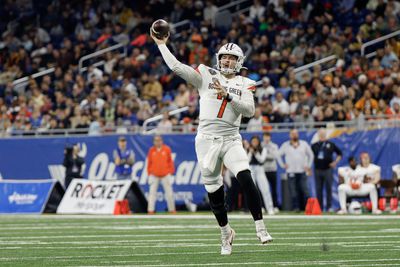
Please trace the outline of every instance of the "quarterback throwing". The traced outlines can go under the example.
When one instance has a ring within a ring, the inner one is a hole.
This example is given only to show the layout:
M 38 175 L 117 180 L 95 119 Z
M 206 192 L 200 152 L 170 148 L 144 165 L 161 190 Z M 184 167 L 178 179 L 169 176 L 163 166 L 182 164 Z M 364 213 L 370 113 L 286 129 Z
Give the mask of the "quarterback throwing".
M 195 146 L 197 157 L 201 170 L 201 174 L 209 199 L 211 208 L 221 229 L 221 255 L 230 255 L 232 251 L 232 244 L 235 237 L 235 232 L 230 226 L 228 222 L 223 183 L 223 179 L 221 175 L 222 163 L 233 173 L 240 183 L 247 198 L 249 209 L 255 222 L 257 236 L 262 244 L 271 243 L 272 238 L 267 231 L 263 219 L 259 194 L 251 176 L 247 155 L 242 145 L 242 139 L 239 133 L 239 128 L 242 116 L 250 117 L 254 115 L 255 107 L 253 93 L 255 89 L 255 82 L 245 77 L 237 75 L 242 67 L 245 58 L 240 47 L 233 43 L 223 44 L 216 55 L 217 59 L 217 65 L 216 69 L 201 64 L 195 69 L 178 61 L 166 45 L 169 36 L 159 40 L 150 32 L 153 39 L 158 46 L 164 60 L 171 70 L 198 89 L 200 97 L 200 106 L 199 127 L 195 142 Z

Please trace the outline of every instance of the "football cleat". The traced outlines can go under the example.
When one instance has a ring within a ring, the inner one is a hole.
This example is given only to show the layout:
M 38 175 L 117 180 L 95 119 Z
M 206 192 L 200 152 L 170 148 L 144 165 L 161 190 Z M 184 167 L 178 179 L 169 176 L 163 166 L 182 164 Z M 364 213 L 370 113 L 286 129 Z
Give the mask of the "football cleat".
M 260 241 L 262 244 L 266 244 L 272 242 L 273 240 L 273 239 L 269 233 L 264 229 L 261 230 L 257 232 L 257 236 Z
M 232 251 L 232 247 L 233 241 L 235 237 L 235 232 L 232 228 L 231 230 L 231 233 L 227 236 L 226 237 L 222 236 L 221 239 L 222 243 L 221 248 L 221 255 L 231 255 Z

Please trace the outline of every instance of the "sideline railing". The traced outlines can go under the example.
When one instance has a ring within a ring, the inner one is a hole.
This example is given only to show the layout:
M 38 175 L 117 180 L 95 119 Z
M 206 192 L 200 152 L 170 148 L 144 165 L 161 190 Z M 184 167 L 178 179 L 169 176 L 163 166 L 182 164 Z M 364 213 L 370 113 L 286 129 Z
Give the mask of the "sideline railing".
M 330 129 L 340 129 L 345 128 L 353 130 L 366 130 L 390 128 L 400 128 L 400 116 L 394 117 L 374 115 L 375 116 L 365 116 L 349 121 L 315 122 L 294 122 L 272 123 L 264 123 L 262 127 L 262 131 L 286 132 L 292 129 L 296 129 L 308 131 L 315 130 L 324 127 Z M 26 131 L 22 130 L 5 131 L 0 130 L 0 138 L 29 137 L 44 137 L 67 136 L 75 136 L 79 135 L 88 136 L 116 135 L 125 134 L 151 134 L 157 132 L 157 126 L 151 126 L 147 125 L 141 127 L 136 125 L 132 126 L 103 127 L 100 132 L 91 133 L 89 128 L 71 129 L 39 129 Z M 176 134 L 183 133 L 195 133 L 197 130 L 197 125 L 189 124 L 182 125 L 176 125 L 172 127 L 172 131 L 167 133 L 172 133 Z M 242 132 L 246 132 L 247 124 L 242 124 L 240 128 Z M 161 119 L 163 115 L 159 115 L 151 119 L 154 121 Z M 170 113 L 172 115 L 178 114 L 177 110 Z M 165 132 L 161 132 L 161 134 L 165 134 Z
M 338 58 L 337 55 L 333 55 L 326 57 L 315 61 L 299 67 L 295 68 L 294 71 L 296 73 L 298 73 L 311 68 L 317 65 L 324 64 L 322 63 L 328 62 L 334 60 Z
M 361 56 L 365 56 L 365 49 L 368 47 L 380 42 L 385 41 L 388 39 L 389 39 L 398 35 L 400 35 L 400 30 L 398 30 L 396 31 L 391 33 L 384 36 L 379 37 L 373 40 L 369 41 L 365 43 L 361 46 Z M 367 54 L 370 55 L 375 52 L 371 52 L 373 53 Z
M 89 68 L 87 67 L 83 67 L 83 62 L 96 57 L 100 56 L 104 54 L 118 49 L 123 48 L 123 52 L 119 54 L 119 58 L 120 56 L 121 58 L 127 56 L 127 49 L 126 45 L 125 45 L 121 43 L 105 48 L 84 56 L 79 59 L 78 68 L 79 66 L 79 73 L 81 74 L 87 70 Z M 103 60 L 90 65 L 92 66 L 93 64 L 95 67 L 103 65 L 107 62 Z
M 144 121 L 142 128 L 142 133 L 146 134 L 149 132 L 148 127 L 149 124 L 153 122 L 161 120 L 163 118 L 163 114 L 158 114 L 160 115 L 157 115 Z M 168 114 L 171 116 L 178 114 L 179 114 L 188 110 L 189 108 L 188 106 L 184 106 L 186 107 L 179 108 L 175 110 L 170 111 Z M 155 128 L 154 126 L 153 130 Z
M 234 1 L 222 6 L 218 8 L 218 12 L 219 12 L 232 8 L 230 7 L 235 7 L 235 5 L 238 12 L 239 5 L 246 2 L 251 2 L 248 0 L 236 0 L 238 1 Z
M 54 72 L 55 70 L 55 68 L 53 67 L 48 69 L 40 71 L 31 75 L 26 76 L 15 80 L 12 82 L 12 84 L 14 88 L 21 87 L 25 87 L 27 84 L 30 78 L 36 79 L 37 78 Z

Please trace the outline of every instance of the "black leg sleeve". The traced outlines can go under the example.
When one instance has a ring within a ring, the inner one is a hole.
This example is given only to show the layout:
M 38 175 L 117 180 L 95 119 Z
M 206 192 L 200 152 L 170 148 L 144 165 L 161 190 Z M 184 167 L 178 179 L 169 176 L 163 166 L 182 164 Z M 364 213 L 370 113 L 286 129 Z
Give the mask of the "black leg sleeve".
M 218 190 L 212 193 L 208 193 L 209 200 L 211 209 L 213 212 L 218 222 L 218 223 L 221 227 L 227 225 L 228 221 L 227 214 L 227 210 L 225 204 L 225 197 L 224 186 L 221 186 Z
M 245 170 L 243 171 L 242 171 L 237 174 L 237 178 L 246 196 L 248 207 L 252 215 L 254 220 L 262 220 L 261 201 L 260 196 L 251 176 L 251 172 L 249 170 Z

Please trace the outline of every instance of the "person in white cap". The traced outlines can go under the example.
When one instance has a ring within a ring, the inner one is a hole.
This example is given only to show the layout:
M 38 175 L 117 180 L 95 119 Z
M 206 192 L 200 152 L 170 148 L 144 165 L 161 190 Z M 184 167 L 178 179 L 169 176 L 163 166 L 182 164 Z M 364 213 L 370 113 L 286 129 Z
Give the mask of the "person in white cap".
M 265 76 L 262 80 L 262 86 L 258 88 L 257 89 L 255 95 L 257 99 L 258 103 L 260 103 L 274 95 L 275 95 L 275 88 L 270 84 L 270 80 L 269 78 Z
M 200 97 L 200 111 L 198 131 L 195 142 L 196 152 L 200 167 L 202 179 L 209 198 L 210 205 L 221 229 L 221 255 L 230 255 L 232 251 L 232 243 L 235 236 L 235 232 L 228 223 L 227 210 L 225 206 L 225 195 L 223 183 L 223 178 L 221 174 L 223 164 L 235 175 L 247 197 L 248 206 L 256 225 L 256 235 L 262 244 L 271 243 L 272 238 L 267 231 L 263 219 L 260 197 L 251 175 L 250 168 L 247 155 L 242 145 L 242 139 L 239 133 L 239 128 L 242 116 L 253 117 L 255 110 L 255 106 L 253 92 L 256 88 L 254 81 L 238 74 L 242 68 L 245 57 L 241 48 L 233 43 L 227 43 L 221 46 L 216 56 L 217 62 L 216 68 L 211 68 L 201 64 L 195 69 L 178 61 L 175 56 L 171 53 L 166 45 L 169 36 L 159 40 L 150 32 L 151 36 L 157 45 L 166 63 L 171 70 L 198 89 Z

